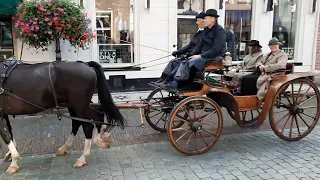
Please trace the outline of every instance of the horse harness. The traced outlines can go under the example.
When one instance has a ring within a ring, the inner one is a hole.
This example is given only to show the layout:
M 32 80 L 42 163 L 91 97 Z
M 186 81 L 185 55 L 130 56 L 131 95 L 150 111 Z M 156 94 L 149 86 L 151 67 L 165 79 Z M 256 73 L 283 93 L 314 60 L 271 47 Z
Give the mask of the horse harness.
M 11 97 L 24 102 L 28 104 L 38 108 L 44 111 L 50 110 L 39 106 L 20 97 L 11 92 L 9 91 L 11 90 L 3 88 L 6 79 L 8 78 L 13 71 L 19 64 L 23 64 L 23 62 L 12 58 L 11 59 L 4 60 L 2 64 L 0 64 L 0 96 L 2 95 L 6 95 L 11 96 Z M 57 95 L 52 81 L 51 72 L 52 64 L 56 62 L 52 62 L 50 63 L 49 64 L 49 78 L 53 96 L 55 101 L 55 108 L 57 111 L 57 116 L 60 121 L 63 117 L 70 119 L 87 123 L 97 124 L 101 124 L 109 126 L 109 128 L 104 130 L 103 133 L 108 132 L 111 130 L 112 126 L 118 126 L 120 125 L 109 123 L 108 123 L 81 118 L 64 115 L 64 114 L 60 112 L 60 108 L 61 110 L 63 108 L 58 105 Z M 1 107 L 0 109 L 0 113 L 1 119 L 3 117 L 3 113 Z M 125 126 L 128 127 L 143 127 L 143 125 L 137 126 L 132 125 L 134 126 Z M 91 108 L 97 112 L 102 113 L 104 113 L 95 109 L 90 106 L 90 108 Z M 88 64 L 84 62 L 78 61 L 80 63 Z
M 4 61 L 3 62 L 0 67 L 0 95 L 6 92 L 5 91 L 5 90 L 3 86 L 6 79 L 10 76 L 11 72 L 15 69 L 16 66 L 17 68 L 17 65 L 22 63 L 23 62 L 12 59 L 8 59 Z

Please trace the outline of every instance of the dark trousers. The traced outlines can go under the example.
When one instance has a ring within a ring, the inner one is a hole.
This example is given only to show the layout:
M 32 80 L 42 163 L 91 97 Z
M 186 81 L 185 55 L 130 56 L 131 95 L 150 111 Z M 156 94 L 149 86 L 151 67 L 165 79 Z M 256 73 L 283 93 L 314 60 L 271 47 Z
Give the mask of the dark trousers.
M 243 77 L 241 81 L 241 94 L 244 95 L 256 95 L 257 93 L 257 89 L 256 85 L 257 83 L 257 79 L 258 79 L 260 75 L 258 74 L 253 74 L 255 73 L 244 76 Z
M 177 71 L 181 62 L 181 58 L 176 58 L 172 60 L 168 63 L 163 72 L 164 75 L 169 76 L 174 76 L 174 75 Z

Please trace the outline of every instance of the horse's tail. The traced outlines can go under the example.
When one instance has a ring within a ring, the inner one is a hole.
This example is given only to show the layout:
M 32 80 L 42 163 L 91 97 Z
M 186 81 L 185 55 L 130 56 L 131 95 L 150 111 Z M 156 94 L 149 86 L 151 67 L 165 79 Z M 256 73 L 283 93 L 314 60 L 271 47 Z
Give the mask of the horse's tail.
M 121 114 L 119 110 L 116 106 L 111 95 L 109 86 L 108 84 L 102 68 L 101 65 L 96 62 L 92 61 L 88 62 L 87 61 L 88 66 L 92 67 L 95 71 L 97 75 L 97 81 L 98 97 L 102 107 L 109 119 L 109 122 L 118 124 L 122 126 L 123 128 L 126 123 L 126 121 L 124 118 Z

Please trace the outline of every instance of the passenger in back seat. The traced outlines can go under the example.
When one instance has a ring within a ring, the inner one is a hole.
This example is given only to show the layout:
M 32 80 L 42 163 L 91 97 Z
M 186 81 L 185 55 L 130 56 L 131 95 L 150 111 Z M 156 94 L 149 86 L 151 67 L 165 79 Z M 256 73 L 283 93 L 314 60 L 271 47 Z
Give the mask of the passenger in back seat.
M 247 43 L 249 50 L 250 54 L 249 54 L 246 56 L 245 57 L 240 65 L 241 66 L 234 69 L 233 69 L 226 74 L 227 77 L 231 77 L 233 82 L 234 81 L 240 83 L 241 80 L 243 76 L 251 74 L 256 71 L 256 64 L 261 62 L 263 58 L 263 54 L 261 50 L 262 46 L 260 45 L 259 41 L 255 40 L 252 40 Z
M 256 65 L 257 68 L 261 73 L 257 81 L 257 90 L 258 88 L 257 96 L 259 100 L 263 100 L 269 87 L 269 83 L 270 83 L 272 77 L 286 73 L 283 71 L 278 71 L 281 70 L 285 70 L 288 59 L 288 57 L 286 53 L 278 48 L 281 44 L 277 38 L 272 38 L 269 42 L 269 47 L 271 51 L 261 62 Z

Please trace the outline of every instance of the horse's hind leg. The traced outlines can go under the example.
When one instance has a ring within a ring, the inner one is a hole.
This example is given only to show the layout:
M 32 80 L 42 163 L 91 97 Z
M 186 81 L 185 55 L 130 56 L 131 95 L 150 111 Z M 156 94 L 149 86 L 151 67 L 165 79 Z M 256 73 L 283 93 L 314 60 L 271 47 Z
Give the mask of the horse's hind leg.
M 76 135 L 78 131 L 80 126 L 81 126 L 81 122 L 74 120 L 72 120 L 72 131 L 65 144 L 59 148 L 57 152 L 56 151 L 56 155 L 64 155 L 62 156 L 66 155 L 66 154 L 68 150 L 72 145 L 74 138 Z M 75 112 L 72 108 L 68 108 L 70 116 L 72 117 L 76 117 L 76 113 Z
M 95 125 L 96 128 L 94 128 L 93 143 L 95 143 L 98 147 L 103 148 L 109 148 L 110 146 L 110 138 L 111 136 L 109 132 L 108 132 L 104 130 L 108 129 L 107 125 L 104 125 L 97 123 Z M 90 107 L 88 116 L 95 121 L 102 122 L 104 122 L 105 115 L 104 112 L 100 112 L 91 108 Z
M 94 125 L 91 123 L 81 122 L 82 127 L 85 135 L 85 142 L 83 154 L 80 157 L 76 162 L 74 165 L 74 167 L 81 167 L 85 165 L 86 165 L 86 156 L 90 155 L 91 147 L 91 142 L 93 133 Z M 89 106 L 88 106 L 83 109 L 78 109 L 80 110 L 76 111 L 77 117 L 81 118 L 88 119 L 88 114 L 90 110 Z
M 2 116 L 0 119 L 0 134 L 5 143 L 7 144 L 12 157 L 12 161 L 10 165 L 7 170 L 7 173 L 15 173 L 19 168 L 18 162 L 20 158 L 19 154 L 14 144 L 12 136 L 12 132 L 10 130 L 8 125 L 6 121 L 7 121 L 5 117 Z

